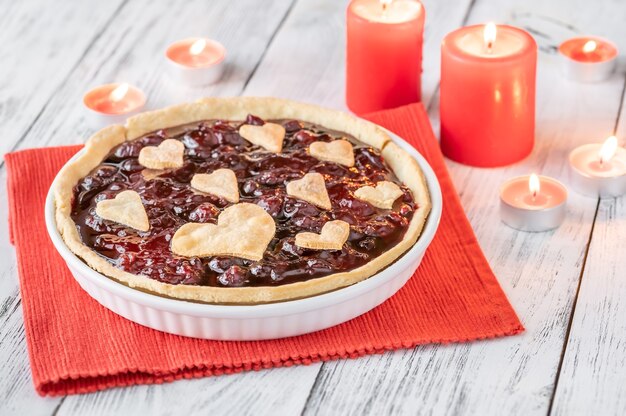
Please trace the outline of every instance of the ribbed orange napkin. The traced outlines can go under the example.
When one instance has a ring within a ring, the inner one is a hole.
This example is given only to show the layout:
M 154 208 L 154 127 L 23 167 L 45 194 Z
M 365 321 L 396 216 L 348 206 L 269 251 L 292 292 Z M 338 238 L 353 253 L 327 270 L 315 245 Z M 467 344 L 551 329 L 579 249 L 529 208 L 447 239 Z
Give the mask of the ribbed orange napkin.
M 172 381 L 177 379 L 214 375 L 357 356 L 429 343 L 458 342 L 516 334 L 524 330 L 501 289 L 479 247 L 452 184 L 423 107 L 416 104 L 371 115 L 371 120 L 392 130 L 415 146 L 429 161 L 439 178 L 445 203 L 440 227 L 418 271 L 395 296 L 369 313 L 339 326 L 312 334 L 280 340 L 253 342 L 223 342 L 183 338 L 142 327 L 120 317 L 101 306 L 80 288 L 51 244 L 45 229 L 43 207 L 47 191 L 57 171 L 80 148 L 76 146 L 27 150 L 6 155 L 10 204 L 11 238 L 16 248 L 25 326 L 34 383 L 40 395 L 60 395 L 89 392 L 116 386 Z

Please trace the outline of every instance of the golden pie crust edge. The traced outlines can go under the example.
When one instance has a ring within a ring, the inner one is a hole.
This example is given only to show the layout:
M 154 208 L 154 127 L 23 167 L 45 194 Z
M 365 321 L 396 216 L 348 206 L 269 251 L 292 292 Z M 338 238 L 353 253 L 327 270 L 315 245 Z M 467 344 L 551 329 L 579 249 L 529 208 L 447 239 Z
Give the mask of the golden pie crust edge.
M 424 175 L 415 159 L 393 142 L 385 130 L 369 122 L 338 111 L 283 99 L 258 97 L 235 97 L 231 98 L 209 98 L 136 115 L 128 120 L 126 126 L 116 125 L 102 129 L 89 138 L 81 155 L 62 168 L 54 183 L 55 217 L 58 229 L 68 248 L 95 270 L 134 289 L 176 299 L 215 304 L 260 304 L 304 298 L 328 292 L 354 284 L 372 276 L 395 261 L 416 243 L 432 206 Z M 305 281 L 278 286 L 244 287 L 229 288 L 168 284 L 118 269 L 82 242 L 75 224 L 70 216 L 73 196 L 73 188 L 78 181 L 87 175 L 104 160 L 112 148 L 125 141 L 134 139 L 157 130 L 210 119 L 243 120 L 249 114 L 254 114 L 264 119 L 294 119 L 314 123 L 329 129 L 347 133 L 363 143 L 382 150 L 382 156 L 401 182 L 411 190 L 418 207 L 414 214 L 404 237 L 397 245 L 364 265 L 355 269 Z

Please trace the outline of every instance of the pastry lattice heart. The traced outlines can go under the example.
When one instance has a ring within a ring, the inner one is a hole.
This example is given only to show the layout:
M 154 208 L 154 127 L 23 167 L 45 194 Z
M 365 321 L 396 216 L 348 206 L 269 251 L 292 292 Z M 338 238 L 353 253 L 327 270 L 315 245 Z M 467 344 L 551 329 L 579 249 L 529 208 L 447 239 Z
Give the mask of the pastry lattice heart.
M 171 248 L 173 253 L 185 257 L 231 256 L 256 261 L 261 260 L 268 245 L 276 231 L 276 226 L 272 217 L 262 208 L 257 205 L 249 203 L 240 203 L 228 207 L 219 215 L 217 225 L 206 223 L 188 223 L 179 228 L 175 233 L 172 239 Z
M 347 240 L 350 233 L 350 227 L 347 222 L 340 220 L 326 222 L 323 227 L 320 234 L 308 232 L 297 233 L 295 239 L 295 244 L 300 247 L 318 250 L 341 250 L 344 244 Z
M 96 214 L 102 218 L 108 220 L 142 231 L 148 231 L 150 228 L 149 220 L 140 196 L 136 191 L 128 190 L 120 192 L 114 199 L 103 200 L 97 203 L 96 208 Z
M 376 187 L 367 186 L 357 189 L 354 194 L 358 198 L 365 201 L 378 208 L 385 209 L 392 209 L 394 203 L 397 198 L 404 194 L 398 185 L 392 182 L 386 181 L 382 181 L 377 183 Z
M 138 160 L 141 165 L 150 169 L 155 169 L 178 168 L 182 166 L 184 162 L 183 158 L 185 146 L 182 142 L 172 139 L 167 139 L 157 146 L 147 146 L 141 149 Z
M 330 210 L 332 207 L 331 202 L 326 187 L 324 178 L 322 174 L 314 172 L 315 173 L 307 173 L 303 178 L 289 182 L 286 187 L 287 194 L 294 197 L 311 203 L 323 209 Z
M 230 169 L 218 169 L 209 174 L 195 174 L 192 179 L 190 184 L 194 189 L 223 198 L 232 203 L 236 203 L 239 202 L 239 192 L 237 179 L 235 173 Z
M 320 142 L 322 141 L 313 142 L 309 147 L 309 153 L 314 157 L 320 160 L 334 162 L 349 167 L 354 166 L 355 162 L 353 148 L 352 144 L 346 140 L 335 140 L 330 142 Z
M 260 146 L 274 153 L 279 153 L 282 151 L 283 143 L 285 136 L 285 128 L 279 124 L 271 123 L 266 123 L 260 126 L 245 124 L 239 128 L 239 134 L 245 139 L 253 144 Z

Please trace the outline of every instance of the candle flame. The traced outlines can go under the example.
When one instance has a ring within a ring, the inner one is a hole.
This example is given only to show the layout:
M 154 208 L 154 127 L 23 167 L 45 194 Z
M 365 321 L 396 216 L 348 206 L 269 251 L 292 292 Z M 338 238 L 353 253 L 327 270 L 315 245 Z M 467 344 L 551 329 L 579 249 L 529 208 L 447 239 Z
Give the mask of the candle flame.
M 128 92 L 129 88 L 129 84 L 125 83 L 123 83 L 116 87 L 115 89 L 111 91 L 109 95 L 109 99 L 113 102 L 118 102 L 122 100 L 126 95 Z
M 608 137 L 601 147 L 598 154 L 601 165 L 602 163 L 610 161 L 617 151 L 618 143 L 617 137 L 613 135 L 613 136 Z
M 588 40 L 584 45 L 582 49 L 584 53 L 589 53 L 595 51 L 597 47 L 597 43 L 593 40 Z
M 484 44 L 488 51 L 491 51 L 492 47 L 496 40 L 497 36 L 497 28 L 495 24 L 496 23 L 490 22 L 485 25 L 483 34 L 484 36 Z
M 198 39 L 191 45 L 189 49 L 189 53 L 192 55 L 199 55 L 206 47 L 207 43 L 205 39 Z
M 538 175 L 537 175 L 533 173 L 533 174 L 530 175 L 529 180 L 529 190 L 533 197 L 534 198 L 540 191 L 540 183 Z

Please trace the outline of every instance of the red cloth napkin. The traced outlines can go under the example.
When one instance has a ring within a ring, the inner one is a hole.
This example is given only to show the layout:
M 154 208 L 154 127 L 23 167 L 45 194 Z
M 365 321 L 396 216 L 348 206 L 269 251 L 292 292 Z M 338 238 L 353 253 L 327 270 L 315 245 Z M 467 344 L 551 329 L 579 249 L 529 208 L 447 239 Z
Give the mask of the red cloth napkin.
M 90 392 L 110 387 L 170 381 L 178 379 L 214 375 L 365 355 L 430 343 L 458 342 L 518 334 L 523 328 L 483 255 L 458 199 L 423 107 L 417 104 L 370 115 L 369 119 L 395 132 L 417 148 L 434 168 L 442 187 L 444 206 L 440 227 L 419 268 L 405 286 L 393 297 L 367 314 L 333 328 L 302 336 L 279 340 L 252 342 L 227 342 L 192 339 L 159 332 L 133 323 L 102 307 L 79 287 L 49 240 L 45 228 L 43 206 L 48 189 L 59 168 L 80 148 L 76 146 L 26 150 L 6 155 L 12 241 L 16 247 L 24 320 L 34 384 L 40 395 L 61 395 Z

